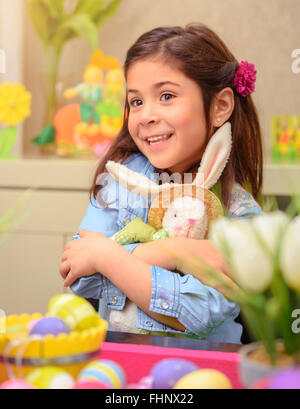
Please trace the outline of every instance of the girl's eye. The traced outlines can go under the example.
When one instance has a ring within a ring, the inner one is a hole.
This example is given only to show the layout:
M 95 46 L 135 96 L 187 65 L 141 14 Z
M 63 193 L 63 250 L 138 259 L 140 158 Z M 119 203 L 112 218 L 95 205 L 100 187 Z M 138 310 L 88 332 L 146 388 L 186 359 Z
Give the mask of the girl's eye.
M 141 105 L 142 103 L 143 102 L 139 99 L 136 99 L 129 102 L 130 106 L 136 107 Z
M 161 98 L 164 102 L 165 101 L 169 100 L 175 97 L 171 94 L 169 93 L 164 93 L 165 94 L 162 94 Z

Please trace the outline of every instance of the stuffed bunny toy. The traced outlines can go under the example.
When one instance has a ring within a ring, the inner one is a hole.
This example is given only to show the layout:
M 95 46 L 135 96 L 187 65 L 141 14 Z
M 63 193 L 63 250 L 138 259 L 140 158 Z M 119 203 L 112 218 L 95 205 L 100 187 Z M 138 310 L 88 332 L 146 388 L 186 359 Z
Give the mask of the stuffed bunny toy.
M 229 157 L 231 149 L 231 125 L 228 121 L 214 133 L 206 147 L 197 173 L 191 184 L 177 184 L 165 183 L 159 185 L 142 175 L 131 170 L 119 163 L 108 161 L 105 168 L 115 179 L 129 190 L 146 197 L 153 197 L 148 216 L 148 225 L 138 218 L 133 220 L 111 238 L 123 245 L 138 242 L 145 242 L 161 238 L 180 236 L 196 239 L 202 239 L 207 237 L 209 225 L 215 219 L 224 215 L 221 202 L 209 189 L 213 187 L 223 172 Z M 130 332 L 137 332 L 135 323 L 136 311 L 128 300 L 124 311 L 111 311 L 110 322 L 115 329 Z

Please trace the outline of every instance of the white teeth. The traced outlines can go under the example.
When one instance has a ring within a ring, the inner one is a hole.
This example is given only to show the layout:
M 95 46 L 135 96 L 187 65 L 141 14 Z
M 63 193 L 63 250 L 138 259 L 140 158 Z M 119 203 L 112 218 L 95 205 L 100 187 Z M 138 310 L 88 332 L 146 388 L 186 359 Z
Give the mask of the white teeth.
M 151 145 L 159 143 L 162 141 L 167 139 L 170 135 L 161 135 L 163 136 L 152 137 L 147 139 L 148 141 Z

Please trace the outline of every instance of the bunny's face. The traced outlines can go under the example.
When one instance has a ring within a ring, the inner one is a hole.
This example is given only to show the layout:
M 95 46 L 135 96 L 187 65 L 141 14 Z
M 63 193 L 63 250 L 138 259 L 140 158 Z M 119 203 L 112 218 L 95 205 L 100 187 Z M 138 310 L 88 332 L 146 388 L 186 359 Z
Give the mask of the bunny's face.
M 175 199 L 170 205 L 164 216 L 162 224 L 164 228 L 166 228 L 170 236 L 179 236 L 196 239 L 200 239 L 204 238 L 207 226 L 207 220 L 204 203 L 198 199 L 186 196 L 184 197 Z

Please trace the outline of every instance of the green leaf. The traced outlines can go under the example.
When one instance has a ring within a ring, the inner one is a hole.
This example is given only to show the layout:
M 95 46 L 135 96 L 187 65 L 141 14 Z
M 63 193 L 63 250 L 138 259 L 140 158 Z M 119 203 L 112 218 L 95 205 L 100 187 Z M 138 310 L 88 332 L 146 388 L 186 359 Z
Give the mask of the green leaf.
M 291 218 L 295 217 L 295 216 L 300 214 L 300 195 L 296 195 L 291 197 L 291 201 L 286 210 L 286 214 Z
M 72 38 L 77 37 L 85 37 L 89 42 L 93 50 L 97 49 L 99 45 L 98 38 L 98 31 L 96 26 L 89 16 L 86 14 L 75 14 L 77 15 L 72 15 L 64 21 L 64 22 L 59 28 L 57 35 L 61 33 L 66 29 L 70 29 L 73 33 L 71 34 Z
M 50 16 L 51 18 L 60 20 L 65 17 L 64 6 L 64 0 L 42 0 L 42 1 L 47 8 Z
M 4 157 L 8 154 L 9 154 L 15 143 L 16 138 L 17 134 L 17 128 L 15 127 L 9 127 L 2 129 L 0 132 L 0 157 Z
M 104 0 L 79 0 L 75 9 L 74 14 L 80 13 L 84 13 L 90 15 L 88 16 L 92 17 L 97 13 L 98 13 L 102 6 L 104 2 Z
M 49 14 L 49 10 L 42 0 L 28 0 L 28 13 L 31 20 L 33 24 L 34 28 L 44 45 L 47 46 L 50 44 L 50 40 L 54 30 L 55 31 L 57 24 L 54 19 L 53 20 Z
M 47 126 L 42 130 L 42 131 L 37 137 L 32 139 L 31 141 L 35 144 L 39 146 L 45 145 L 50 143 L 54 143 L 55 139 L 55 130 L 52 124 Z
M 94 21 L 97 27 L 99 28 L 104 22 L 107 19 L 113 15 L 114 15 L 118 8 L 122 0 L 112 0 L 105 8 L 100 10 L 96 15 L 94 19 Z

